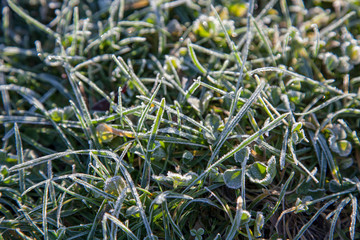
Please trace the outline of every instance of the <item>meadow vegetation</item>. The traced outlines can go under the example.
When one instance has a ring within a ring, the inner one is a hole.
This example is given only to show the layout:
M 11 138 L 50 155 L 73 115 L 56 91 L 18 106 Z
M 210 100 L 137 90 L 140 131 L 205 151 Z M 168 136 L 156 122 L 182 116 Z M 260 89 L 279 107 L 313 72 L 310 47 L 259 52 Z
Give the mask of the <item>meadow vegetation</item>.
M 160 0 L 156 1 L 98 0 L 2 0 L 1 5 L 0 57 L 0 135 L 2 139 L 0 154 L 0 239 L 230 239 L 360 239 L 359 193 L 360 149 L 360 2 L 356 0 L 252 0 L 248 2 L 236 0 Z

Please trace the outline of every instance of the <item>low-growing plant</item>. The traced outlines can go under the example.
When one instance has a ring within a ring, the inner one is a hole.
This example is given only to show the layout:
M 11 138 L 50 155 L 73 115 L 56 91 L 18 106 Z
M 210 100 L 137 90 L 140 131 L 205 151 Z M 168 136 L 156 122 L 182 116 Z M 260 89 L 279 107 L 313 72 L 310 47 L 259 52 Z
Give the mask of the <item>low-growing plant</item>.
M 0 152 L 0 239 L 326 239 L 360 239 L 359 207 L 360 177 L 360 90 L 360 4 L 357 0 L 299 1 L 271 0 L 161 1 L 129 1 L 125 0 L 103 1 L 40 1 L 8 0 L 2 2 L 0 41 L 0 83 L 1 101 L 0 114 L 2 145 Z

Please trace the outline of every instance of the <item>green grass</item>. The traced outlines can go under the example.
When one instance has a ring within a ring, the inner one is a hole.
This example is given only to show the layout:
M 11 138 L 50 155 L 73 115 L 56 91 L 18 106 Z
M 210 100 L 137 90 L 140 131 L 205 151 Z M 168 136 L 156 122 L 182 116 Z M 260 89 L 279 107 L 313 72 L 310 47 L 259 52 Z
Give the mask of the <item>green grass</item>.
M 340 1 L 289 1 L 283 0 L 242 2 L 233 0 L 211 1 L 129 1 L 125 0 L 103 1 L 72 1 L 9 0 L 1 2 L 0 60 L 0 135 L 2 139 L 0 154 L 0 239 L 257 239 L 360 239 L 359 195 L 360 191 L 360 4 L 358 0 Z

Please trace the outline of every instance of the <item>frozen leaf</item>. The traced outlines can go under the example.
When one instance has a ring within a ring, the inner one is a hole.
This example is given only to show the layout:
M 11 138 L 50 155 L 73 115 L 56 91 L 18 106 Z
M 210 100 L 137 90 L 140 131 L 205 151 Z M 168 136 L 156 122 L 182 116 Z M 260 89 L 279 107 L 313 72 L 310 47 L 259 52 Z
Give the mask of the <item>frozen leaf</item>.
M 70 106 L 68 106 L 64 108 L 56 108 L 49 110 L 50 118 L 56 122 L 61 122 L 63 120 L 67 120 L 73 116 L 74 114 L 73 108 Z
M 154 199 L 154 203 L 158 205 L 160 205 L 164 202 L 166 201 L 166 195 L 165 193 L 161 193 Z
M 306 139 L 304 130 L 302 128 L 302 124 L 301 122 L 297 122 L 293 124 L 291 132 L 292 132 L 292 139 L 295 144 L 297 144 L 304 140 L 307 142 L 309 141 Z
M 236 162 L 240 162 L 240 163 L 244 161 L 247 161 L 249 158 L 250 153 L 250 149 L 251 148 L 247 147 L 245 148 L 244 148 L 235 153 L 234 157 Z
M 168 177 L 172 179 L 173 181 L 173 185 L 175 189 L 178 186 L 186 186 L 193 182 L 198 176 L 196 173 L 190 172 L 184 175 L 179 174 L 170 172 L 168 172 Z
M 291 90 L 287 92 L 289 94 L 287 94 L 289 98 L 290 101 L 296 104 L 300 104 L 301 102 L 305 97 L 305 93 L 298 91 Z
M 279 104 L 276 108 L 277 110 L 283 112 L 287 112 L 289 111 L 285 105 L 286 104 L 283 103 Z M 295 111 L 295 104 L 292 102 L 290 102 L 290 109 L 291 111 Z
M 341 124 L 331 124 L 328 128 L 328 129 L 335 138 L 335 140 L 344 139 L 347 137 L 347 134 L 345 130 Z
M 219 126 L 223 124 L 223 123 L 219 115 L 215 114 L 208 114 L 207 116 L 206 114 L 205 122 L 205 126 L 214 130 L 216 130 L 220 127 Z
M 275 156 L 274 156 L 269 159 L 267 167 L 264 163 L 258 162 L 253 163 L 247 170 L 246 174 L 252 182 L 260 184 L 265 185 L 265 186 L 270 184 L 276 175 L 276 163 Z
M 71 118 L 74 114 L 74 111 L 72 107 L 70 106 L 66 106 L 68 107 L 64 107 L 63 110 L 63 117 L 62 115 L 63 120 L 67 120 Z
M 339 57 L 339 62 L 337 70 L 341 73 L 347 73 L 354 68 L 354 65 L 350 63 L 350 58 L 347 56 L 341 56 L 343 57 Z
M 176 188 L 179 186 L 187 186 L 195 180 L 198 176 L 196 173 L 192 172 L 190 172 L 184 175 L 182 175 L 178 173 L 174 173 L 169 171 L 167 174 L 167 176 L 165 176 L 161 174 L 158 176 L 154 175 L 152 176 L 154 180 L 161 182 L 171 182 L 173 183 L 173 187 Z
M 262 212 L 257 212 L 255 223 L 254 230 L 254 235 L 256 238 L 261 237 L 262 234 L 261 231 L 264 225 L 265 220 Z
M 133 153 L 141 157 L 141 158 L 145 158 L 142 152 L 141 146 L 138 144 L 134 145 L 130 150 L 130 153 Z
M 323 61 L 325 65 L 328 70 L 329 71 L 331 72 L 338 67 L 339 63 L 339 59 L 335 54 L 328 52 L 324 54 Z
M 329 183 L 329 190 L 334 193 L 344 191 L 353 188 L 355 189 L 355 184 L 349 181 L 344 180 L 342 184 L 341 184 L 334 180 L 331 180 Z
M 7 177 L 9 172 L 8 171 L 8 167 L 4 165 L 1 165 L 0 168 L 0 182 Z
M 127 208 L 126 212 L 126 216 L 139 217 L 140 217 L 140 211 L 138 207 L 136 206 L 131 206 Z
M 193 155 L 190 151 L 185 150 L 182 156 L 182 158 L 186 160 L 186 161 L 190 161 L 193 160 L 194 156 Z
M 164 149 L 161 147 L 159 147 L 155 149 L 152 155 L 152 156 L 156 162 L 157 161 L 158 161 L 166 157 L 166 153 Z
M 279 87 L 275 87 L 273 88 L 272 88 L 270 93 L 271 95 L 272 100 L 275 106 L 279 104 L 281 100 L 280 98 L 282 93 L 281 92 L 281 88 Z
M 209 179 L 213 182 L 222 182 L 220 183 L 224 182 L 223 175 L 223 173 L 219 173 L 218 169 L 216 168 L 212 168 L 209 174 Z
M 159 174 L 161 175 L 153 175 L 152 178 L 157 181 L 162 182 L 168 182 L 172 181 L 172 179 L 168 177 L 163 175 L 164 174 Z
M 346 140 L 339 140 L 337 143 L 337 147 L 339 151 L 338 153 L 341 157 L 345 157 L 349 155 L 350 154 L 352 150 L 352 146 L 350 142 Z
M 342 169 L 346 169 L 350 167 L 354 164 L 354 159 L 350 157 L 350 158 L 341 159 L 339 163 L 339 168 Z
M 117 196 L 119 196 L 124 189 L 125 189 L 127 185 L 124 179 L 120 176 L 116 176 L 109 178 L 105 181 L 104 190 L 107 193 Z M 129 189 L 128 190 L 129 192 Z
M 218 20 L 213 16 L 210 16 L 202 15 L 194 22 L 193 29 L 194 33 L 200 36 L 201 37 L 206 37 L 204 38 L 210 37 L 214 38 L 218 36 L 224 36 L 224 32 Z M 235 28 L 234 21 L 225 19 L 222 22 L 226 30 L 229 35 L 233 35 Z
M 227 187 L 234 189 L 239 189 L 241 186 L 241 169 L 229 169 L 224 172 L 223 177 L 225 183 Z
M 299 131 L 302 127 L 302 123 L 301 122 L 297 122 L 293 124 L 292 128 L 292 132 Z
M 215 142 L 216 138 L 207 131 L 204 131 L 203 134 L 204 138 L 206 139 L 209 144 L 213 144 Z
M 49 112 L 51 119 L 55 121 L 56 122 L 60 122 L 62 119 L 63 113 L 63 109 L 58 108 L 54 108 L 54 109 L 49 110 Z
M 114 134 L 108 130 L 105 124 L 99 124 L 96 128 L 97 135 L 101 143 L 102 142 L 110 142 L 114 138 Z
M 245 224 L 249 222 L 251 217 L 251 214 L 247 211 L 243 210 L 242 212 L 241 219 L 241 224 Z
M 352 150 L 352 146 L 350 142 L 345 139 L 347 136 L 345 129 L 339 124 L 333 124 L 328 128 L 331 133 L 331 134 L 328 140 L 329 142 L 330 149 L 334 152 L 338 154 L 340 155 L 338 156 L 344 157 L 348 156 L 351 152 Z
M 229 7 L 229 13 L 234 16 L 237 17 L 241 17 L 245 16 L 245 15 L 247 12 L 247 8 L 248 8 L 246 3 L 241 2 L 239 3 L 231 4 Z
M 266 175 L 266 165 L 260 162 L 256 162 L 252 164 L 248 170 L 247 173 L 249 177 L 254 179 L 255 182 L 255 179 L 264 179 Z
M 203 233 L 204 235 L 204 229 L 202 228 L 198 228 L 200 229 L 195 230 L 197 229 L 192 229 L 190 230 L 190 234 L 196 238 L 193 239 L 197 240 L 201 240 L 202 238 Z
M 305 133 L 303 129 L 300 130 L 293 133 L 292 133 L 291 137 L 292 135 L 292 139 L 295 144 L 299 144 L 302 140 L 306 140 L 304 141 L 308 142 L 308 140 L 305 136 Z
M 193 108 L 195 110 L 198 112 L 200 112 L 200 100 L 198 98 L 191 96 L 187 99 L 188 102 Z
M 295 213 L 299 213 L 305 211 L 309 210 L 308 209 L 308 207 L 306 204 L 302 204 L 305 203 L 307 201 L 313 200 L 312 199 L 311 197 L 307 199 L 306 200 L 306 196 L 304 200 L 304 201 L 299 198 L 297 198 L 295 205 Z

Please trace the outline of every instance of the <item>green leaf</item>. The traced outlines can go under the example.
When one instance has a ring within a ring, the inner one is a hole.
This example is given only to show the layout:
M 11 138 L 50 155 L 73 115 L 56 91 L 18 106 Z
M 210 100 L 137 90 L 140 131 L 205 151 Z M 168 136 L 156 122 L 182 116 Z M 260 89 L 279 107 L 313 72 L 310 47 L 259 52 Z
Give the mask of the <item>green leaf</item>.
M 229 169 L 224 172 L 223 177 L 225 183 L 227 187 L 234 189 L 239 189 L 241 186 L 241 174 L 242 170 L 240 169 Z
M 297 122 L 292 125 L 292 129 L 291 132 L 299 131 L 302 127 L 302 123 L 301 122 Z
M 250 155 L 250 148 L 248 147 L 246 147 L 240 150 L 234 155 L 235 161 L 240 163 L 248 160 Z
M 159 147 L 155 149 L 152 155 L 152 157 L 153 157 L 155 161 L 159 161 L 163 159 L 164 157 L 165 159 L 167 155 L 165 151 L 162 147 Z
M 257 212 L 256 219 L 255 218 L 254 232 L 254 236 L 257 238 L 262 236 L 262 235 L 261 231 L 264 225 L 264 217 L 262 212 Z
M 329 190 L 334 193 L 343 191 L 354 188 L 355 190 L 355 184 L 349 181 L 343 181 L 342 184 L 341 184 L 334 180 L 331 180 L 329 183 Z
M 116 176 L 109 178 L 105 181 L 104 190 L 107 193 L 117 196 L 119 196 L 123 190 L 127 187 L 127 185 L 124 179 L 120 176 Z M 129 189 L 128 190 L 129 192 Z
M 161 174 L 159 176 L 155 175 L 152 176 L 153 179 L 160 182 L 171 182 L 173 183 L 173 187 L 176 188 L 179 186 L 187 186 L 191 183 L 196 179 L 198 175 L 197 174 L 193 172 L 189 172 L 183 175 L 178 173 L 175 173 L 168 171 L 167 176 L 165 176 Z
M 299 198 L 298 197 L 295 203 L 295 208 L 296 208 L 294 212 L 294 213 L 298 213 L 303 212 L 308 210 L 308 206 L 306 204 L 302 204 L 307 201 L 311 201 L 312 200 L 311 196 L 310 198 L 305 197 L 304 201 Z
M 265 164 L 260 162 L 254 162 L 247 171 L 248 175 L 255 179 L 261 179 L 265 178 L 267 172 L 266 169 L 267 168 Z
M 276 163 L 275 156 L 273 156 L 269 159 L 267 167 L 264 163 L 258 162 L 253 163 L 249 168 L 248 168 L 246 173 L 252 182 L 260 184 L 265 185 L 265 186 L 270 184 L 276 175 Z
M 52 119 L 56 122 L 60 122 L 62 120 L 63 116 L 63 109 L 58 108 L 54 108 L 54 109 L 49 110 L 49 114 Z
M 185 150 L 182 156 L 182 158 L 186 160 L 186 161 L 190 161 L 194 159 L 194 158 L 193 154 L 189 151 Z
M 349 141 L 345 140 L 339 140 L 338 142 L 337 140 L 336 146 L 337 144 L 338 153 L 341 157 L 345 157 L 349 155 L 351 153 L 352 149 L 352 145 Z

